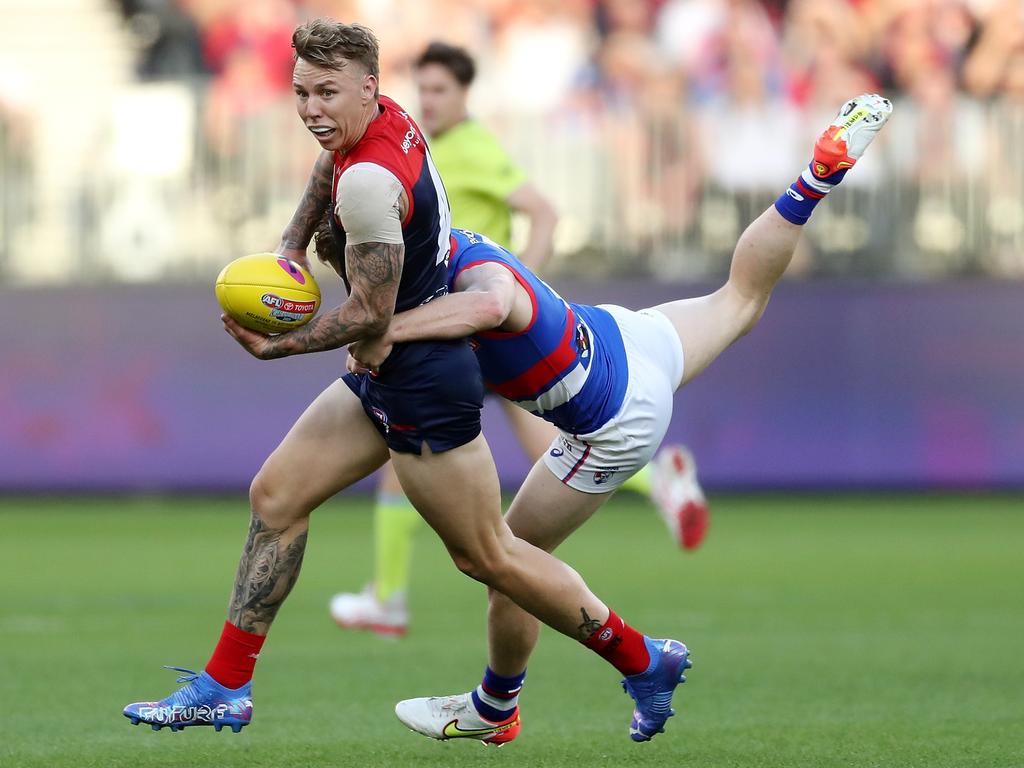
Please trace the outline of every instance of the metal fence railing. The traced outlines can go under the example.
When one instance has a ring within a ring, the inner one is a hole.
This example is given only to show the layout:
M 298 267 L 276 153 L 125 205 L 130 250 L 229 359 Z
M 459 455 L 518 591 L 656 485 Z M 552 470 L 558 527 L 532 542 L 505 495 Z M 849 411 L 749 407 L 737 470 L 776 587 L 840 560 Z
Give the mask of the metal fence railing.
M 233 255 L 273 247 L 299 196 L 317 149 L 294 114 L 287 95 L 255 109 L 224 101 L 215 93 L 182 85 L 134 85 L 118 97 L 109 115 L 100 115 L 94 152 L 82 161 L 79 173 L 57 179 L 36 174 L 24 141 L 13 141 L 14 127 L 0 123 L 0 281 L 181 280 L 206 279 Z M 709 279 L 725 274 L 732 247 L 746 223 L 760 213 L 796 175 L 806 161 L 822 116 L 802 114 L 782 103 L 751 112 L 725 103 L 666 110 L 483 116 L 539 186 L 556 202 L 561 214 L 553 272 L 584 274 L 655 274 L 668 279 Z M 981 274 L 1011 278 L 1024 277 L 1024 104 L 963 101 L 955 107 L 934 114 L 910 102 L 901 103 L 883 138 L 833 197 L 815 215 L 792 271 L 796 275 L 915 280 Z M 41 242 L 64 242 L 61 271 L 40 268 L 53 253 L 24 253 Z M 67 228 L 62 239 L 36 237 L 32 227 Z M 141 136 L 131 116 L 146 115 L 147 130 Z M 62 195 L 46 192 L 59 183 Z

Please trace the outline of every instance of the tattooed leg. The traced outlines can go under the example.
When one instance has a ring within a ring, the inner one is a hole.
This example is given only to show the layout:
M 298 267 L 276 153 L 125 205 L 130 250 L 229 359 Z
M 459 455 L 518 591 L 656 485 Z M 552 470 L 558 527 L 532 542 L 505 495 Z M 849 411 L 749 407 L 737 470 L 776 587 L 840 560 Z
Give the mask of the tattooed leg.
M 377 469 L 388 457 L 386 445 L 365 412 L 357 395 L 339 378 L 311 403 L 256 475 L 250 489 L 251 523 L 238 567 L 228 613 L 230 623 L 243 630 L 258 634 L 266 634 L 278 610 L 296 581 L 306 545 L 309 515 L 326 500 Z
M 266 636 L 277 612 L 297 580 L 305 549 L 308 531 L 308 518 L 281 529 L 270 528 L 254 513 L 237 572 L 228 615 L 229 622 L 245 631 Z
M 601 626 L 603 622 L 588 615 L 587 610 L 581 606 L 580 611 L 582 618 L 582 622 L 578 627 L 578 632 L 577 639 L 581 642 L 586 642 Z

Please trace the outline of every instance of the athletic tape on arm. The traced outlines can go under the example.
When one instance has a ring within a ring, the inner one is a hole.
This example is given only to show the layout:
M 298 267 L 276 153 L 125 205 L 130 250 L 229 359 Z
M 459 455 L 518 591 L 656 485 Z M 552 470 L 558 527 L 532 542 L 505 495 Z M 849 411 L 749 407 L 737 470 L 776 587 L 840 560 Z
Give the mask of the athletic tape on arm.
M 372 242 L 399 244 L 403 243 L 399 206 L 402 186 L 397 177 L 382 166 L 371 163 L 357 163 L 345 171 L 339 181 L 337 194 L 336 213 L 346 233 L 346 242 L 350 245 Z

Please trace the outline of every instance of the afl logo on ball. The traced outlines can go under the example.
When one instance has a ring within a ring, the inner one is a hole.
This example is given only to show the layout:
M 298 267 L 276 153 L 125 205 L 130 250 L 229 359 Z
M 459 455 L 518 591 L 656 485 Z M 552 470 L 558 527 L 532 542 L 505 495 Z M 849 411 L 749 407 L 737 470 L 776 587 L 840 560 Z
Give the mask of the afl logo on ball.
M 268 292 L 262 295 L 261 302 L 268 307 L 286 312 L 304 314 L 312 313 L 316 307 L 316 301 L 293 301 Z

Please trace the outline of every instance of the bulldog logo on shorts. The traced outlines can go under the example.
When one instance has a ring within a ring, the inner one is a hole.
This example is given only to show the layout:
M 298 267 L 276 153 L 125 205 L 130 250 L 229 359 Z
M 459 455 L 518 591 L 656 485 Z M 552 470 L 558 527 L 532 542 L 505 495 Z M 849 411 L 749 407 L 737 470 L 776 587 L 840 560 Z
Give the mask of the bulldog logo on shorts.
M 612 468 L 612 469 L 594 472 L 594 483 L 597 485 L 601 485 L 607 482 L 618 470 L 618 468 Z

